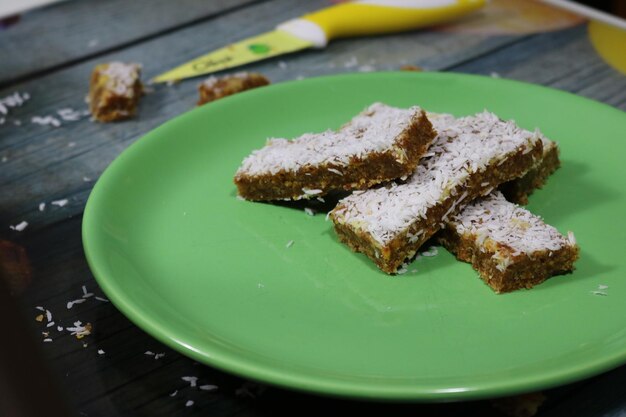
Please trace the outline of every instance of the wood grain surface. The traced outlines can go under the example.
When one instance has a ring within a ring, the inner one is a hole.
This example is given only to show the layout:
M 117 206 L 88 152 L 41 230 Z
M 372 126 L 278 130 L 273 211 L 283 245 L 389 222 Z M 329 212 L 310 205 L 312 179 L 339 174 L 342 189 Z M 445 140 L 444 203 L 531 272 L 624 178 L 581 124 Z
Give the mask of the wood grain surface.
M 77 121 L 61 121 L 61 127 L 43 126 L 31 122 L 33 117 L 53 116 L 59 119 L 58 111 L 67 107 L 83 113 L 90 70 L 98 63 L 118 60 L 142 63 L 145 79 L 217 47 L 268 30 L 283 21 L 330 4 L 326 1 L 260 0 L 169 1 L 159 0 L 87 0 L 62 2 L 24 15 L 19 23 L 0 32 L 0 99 L 17 92 L 31 95 L 22 107 L 10 108 L 0 129 L 0 236 L 26 248 L 33 276 L 19 299 L 23 314 L 29 321 L 34 341 L 40 345 L 61 387 L 66 391 L 71 405 L 80 416 L 250 416 L 351 414 L 373 412 L 385 415 L 501 416 L 490 400 L 449 404 L 391 404 L 322 397 L 266 386 L 196 363 L 159 343 L 126 319 L 112 304 L 94 297 L 103 297 L 86 263 L 81 240 L 81 223 L 84 206 L 95 181 L 112 160 L 136 140 L 156 126 L 196 106 L 196 80 L 170 86 L 157 84 L 142 100 L 137 118 L 121 123 L 99 124 L 80 114 Z M 396 70 L 409 63 L 431 71 L 452 71 L 497 76 L 540 84 L 582 95 L 626 110 L 626 78 L 605 64 L 593 50 L 583 26 L 565 30 L 525 36 L 468 35 L 434 30 L 333 42 L 324 50 L 310 50 L 249 65 L 246 69 L 262 72 L 275 82 L 346 72 Z M 545 392 L 547 399 L 538 416 L 614 416 L 626 414 L 626 366 L 596 377 Z M 81 339 L 55 328 L 72 326 L 77 320 L 92 325 L 92 333 Z M 34 318 L 40 314 L 37 305 L 49 310 L 55 323 L 49 328 Z M 217 385 L 217 389 L 201 390 L 182 378 L 198 377 L 197 385 Z M 68 301 L 82 299 L 84 287 L 95 295 L 68 309 Z M 30 225 L 20 233 L 8 228 L 24 220 Z M 44 331 L 54 341 L 43 343 Z M 62 207 L 50 203 L 67 199 Z

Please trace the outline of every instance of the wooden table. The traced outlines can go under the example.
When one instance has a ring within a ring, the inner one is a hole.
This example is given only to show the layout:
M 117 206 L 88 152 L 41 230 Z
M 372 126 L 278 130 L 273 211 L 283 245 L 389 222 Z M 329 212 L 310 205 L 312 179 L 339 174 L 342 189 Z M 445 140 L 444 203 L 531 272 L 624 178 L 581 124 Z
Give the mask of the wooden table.
M 97 63 L 119 60 L 143 63 L 146 79 L 211 49 L 269 29 L 281 21 L 327 5 L 326 1 L 258 0 L 133 0 L 64 2 L 24 15 L 19 23 L 0 31 L 0 99 L 18 91 L 31 97 L 20 107 L 9 108 L 0 132 L 0 181 L 2 192 L 0 214 L 1 236 L 24 247 L 32 267 L 32 279 L 17 298 L 28 326 L 71 404 L 83 416 L 237 415 L 252 416 L 291 413 L 311 415 L 370 411 L 401 414 L 498 415 L 489 401 L 448 404 L 384 404 L 320 397 L 257 384 L 197 363 L 164 346 L 127 320 L 112 304 L 92 297 L 68 310 L 67 302 L 81 298 L 84 290 L 103 296 L 87 266 L 81 243 L 81 219 L 84 205 L 95 181 L 111 161 L 140 136 L 169 119 L 192 108 L 197 98 L 196 81 L 157 87 L 142 102 L 138 118 L 123 123 L 97 124 L 84 114 L 89 73 Z M 407 63 L 429 70 L 489 74 L 560 88 L 626 110 L 626 77 L 606 65 L 591 48 L 584 25 L 544 34 L 495 36 L 433 31 L 333 42 L 325 51 L 309 51 L 249 66 L 275 82 L 341 72 L 396 69 Z M 625 415 L 626 411 L 626 365 L 594 378 L 545 392 L 547 400 L 538 413 L 543 416 Z M 79 340 L 56 326 L 70 327 L 76 320 L 93 325 L 91 334 Z M 56 325 L 46 328 L 47 318 L 38 323 L 36 305 L 49 310 Z M 35 117 L 55 116 L 62 126 L 44 126 L 30 122 Z M 203 391 L 190 386 L 187 376 L 198 377 L 198 385 L 218 385 L 218 390 Z M 78 111 L 65 113 L 80 120 L 63 120 L 56 111 L 66 108 Z M 8 228 L 25 220 L 29 226 L 19 233 Z M 43 342 L 42 331 L 49 331 L 52 342 Z

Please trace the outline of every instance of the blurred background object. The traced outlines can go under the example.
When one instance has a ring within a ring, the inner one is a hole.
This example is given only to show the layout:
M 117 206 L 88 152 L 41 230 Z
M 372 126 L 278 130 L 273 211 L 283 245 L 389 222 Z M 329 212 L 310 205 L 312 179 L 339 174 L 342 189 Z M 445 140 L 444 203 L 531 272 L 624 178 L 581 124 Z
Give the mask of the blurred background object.
M 58 2 L 64 0 L 0 0 L 0 20 L 23 12 L 32 9 L 49 4 Z

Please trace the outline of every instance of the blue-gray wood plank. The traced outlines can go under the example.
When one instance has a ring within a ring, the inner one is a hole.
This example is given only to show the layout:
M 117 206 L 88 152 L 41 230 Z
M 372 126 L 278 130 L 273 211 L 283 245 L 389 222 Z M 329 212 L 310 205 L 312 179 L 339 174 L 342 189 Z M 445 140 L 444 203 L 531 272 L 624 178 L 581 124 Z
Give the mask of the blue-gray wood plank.
M 54 68 L 66 66 L 92 56 L 145 40 L 190 24 L 210 20 L 244 6 L 264 0 L 214 0 L 208 1 L 186 0 L 166 0 L 138 1 L 112 0 L 84 1 L 67 1 L 24 14 L 19 23 L 9 27 L 0 32 L 0 85 L 8 85 L 14 80 L 43 73 Z
M 206 21 L 70 67 L 45 76 L 0 90 L 0 97 L 15 91 L 27 91 L 32 98 L 22 107 L 13 112 L 1 128 L 0 156 L 6 159 L 0 174 L 0 187 L 7 191 L 0 214 L 0 224 L 9 225 L 25 220 L 31 223 L 26 233 L 62 218 L 81 212 L 92 183 L 83 181 L 83 177 L 95 179 L 118 154 L 141 135 L 170 118 L 194 107 L 197 81 L 188 81 L 172 87 L 158 86 L 142 100 L 138 118 L 127 122 L 111 124 L 92 123 L 85 119 L 56 128 L 34 125 L 28 122 L 34 116 L 54 115 L 59 108 L 85 109 L 84 98 L 87 91 L 89 73 L 95 64 L 112 60 L 143 62 L 146 79 L 219 46 L 270 29 L 277 23 L 328 4 L 322 0 L 314 0 L 304 3 L 285 0 L 272 0 L 227 14 L 214 21 Z M 274 81 L 368 69 L 396 69 L 404 63 L 416 63 L 428 69 L 441 69 L 470 59 L 521 39 L 516 37 L 494 37 L 424 31 L 385 37 L 337 41 L 323 51 L 310 50 L 282 58 L 287 67 L 276 65 L 282 60 L 276 59 L 257 63 L 247 67 L 265 73 Z M 38 203 L 67 198 L 71 201 L 64 208 L 50 207 L 43 212 L 37 210 Z M 16 117 L 23 123 L 20 127 L 12 125 Z
M 55 342 L 42 345 L 78 410 L 90 416 L 133 415 L 225 415 L 254 416 L 292 413 L 315 415 L 331 412 L 352 413 L 374 411 L 399 415 L 498 415 L 486 401 L 448 405 L 392 405 L 323 398 L 271 388 L 253 399 L 240 391 L 245 380 L 195 363 L 155 341 L 132 324 L 110 304 L 91 301 L 66 309 L 66 302 L 80 297 L 82 284 L 97 292 L 97 286 L 86 265 L 80 239 L 80 214 L 93 183 L 110 162 L 132 142 L 158 124 L 193 107 L 196 99 L 194 80 L 171 87 L 160 86 L 143 100 L 137 120 L 114 124 L 95 124 L 85 119 L 55 129 L 30 124 L 33 115 L 48 115 L 65 106 L 83 110 L 89 72 L 95 63 L 118 59 L 143 62 L 147 78 L 215 47 L 271 28 L 274 24 L 328 4 L 322 0 L 295 3 L 287 0 L 212 2 L 167 2 L 162 0 L 122 2 L 133 13 L 123 13 L 121 0 L 62 3 L 26 16 L 20 30 L 10 35 L 11 45 L 2 42 L 8 32 L 0 33 L 0 62 L 5 55 L 27 50 L 38 25 L 49 32 L 45 45 L 54 53 L 26 51 L 24 61 L 11 69 L 0 65 L 0 81 L 24 77 L 29 79 L 0 89 L 0 98 L 16 90 L 29 92 L 33 98 L 23 107 L 12 111 L 0 134 L 0 180 L 0 235 L 10 236 L 26 245 L 35 271 L 33 283 L 22 298 L 26 316 L 35 315 L 34 305 L 45 305 L 64 326 L 78 320 L 94 324 L 94 334 L 80 341 L 67 334 L 53 334 Z M 603 63 L 590 46 L 583 27 L 570 30 L 524 37 L 492 37 L 427 31 L 379 38 L 347 40 L 332 43 L 325 51 L 309 51 L 249 66 L 270 76 L 274 82 L 347 71 L 396 69 L 403 64 L 416 64 L 430 70 L 448 70 L 484 74 L 496 72 L 501 76 L 557 87 L 603 101 L 622 109 L 626 108 L 626 78 Z M 548 400 L 539 415 L 558 417 L 580 413 L 588 415 L 626 415 L 626 366 L 590 380 L 547 392 Z M 203 392 L 189 388 L 181 376 L 198 375 L 203 383 L 220 385 L 218 392 Z M 24 219 L 32 224 L 22 233 L 10 233 L 7 227 Z M 135 16 L 151 7 L 150 16 L 168 16 L 163 20 L 146 21 Z M 84 20 L 65 34 L 66 17 Z M 115 19 L 119 22 L 114 34 L 104 33 L 99 23 L 106 21 L 109 33 Z M 50 207 L 50 200 L 70 198 L 66 207 Z M 158 361 L 144 354 L 145 350 L 167 353 Z M 42 324 L 33 322 L 33 334 L 39 334 Z M 43 201 L 49 203 L 42 213 L 36 206 Z M 94 49 L 87 48 L 92 39 L 100 40 Z M 184 407 L 188 398 L 196 401 L 192 407 Z M 19 118 L 21 127 L 12 123 Z

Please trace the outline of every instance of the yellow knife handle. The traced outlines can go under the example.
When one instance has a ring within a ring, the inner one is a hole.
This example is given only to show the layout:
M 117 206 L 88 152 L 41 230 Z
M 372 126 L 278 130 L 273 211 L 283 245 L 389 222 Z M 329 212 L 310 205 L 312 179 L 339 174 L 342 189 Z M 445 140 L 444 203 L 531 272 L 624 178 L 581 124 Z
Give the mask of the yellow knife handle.
M 312 42 L 316 47 L 324 47 L 329 40 L 335 38 L 398 32 L 412 30 L 452 20 L 479 9 L 485 4 L 487 0 L 361 0 L 332 6 L 285 23 L 277 27 Z

